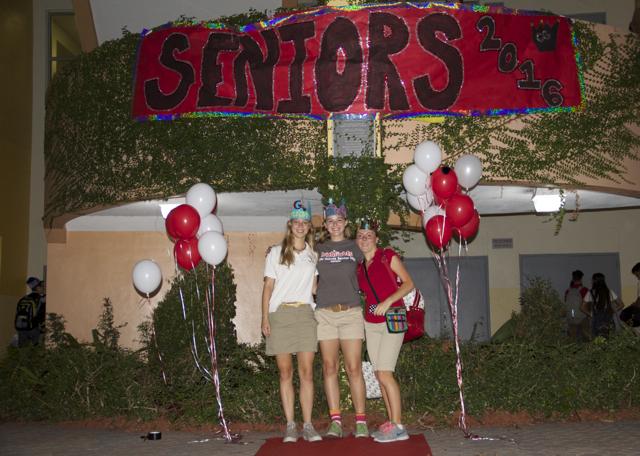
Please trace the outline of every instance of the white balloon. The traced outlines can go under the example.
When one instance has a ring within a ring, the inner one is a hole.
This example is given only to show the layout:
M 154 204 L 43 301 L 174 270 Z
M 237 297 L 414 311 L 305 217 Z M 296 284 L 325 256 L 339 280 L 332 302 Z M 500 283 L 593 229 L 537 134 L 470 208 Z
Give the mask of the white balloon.
M 442 153 L 440 148 L 434 141 L 424 141 L 417 146 L 414 155 L 414 161 L 417 167 L 426 174 L 429 174 L 437 169 L 440 165 L 442 158 Z
M 463 155 L 456 161 L 454 169 L 458 179 L 458 183 L 464 188 L 468 190 L 476 185 L 479 181 L 482 175 L 482 165 L 480 160 L 476 157 L 472 155 Z
M 410 207 L 417 211 L 422 211 L 433 203 L 433 195 L 432 191 L 430 187 L 428 187 L 425 193 L 417 196 L 407 192 L 405 195 L 407 201 Z
M 132 274 L 133 283 L 136 289 L 142 293 L 147 294 L 151 293 L 158 289 L 162 280 L 162 276 L 160 268 L 157 263 L 151 260 L 141 260 L 135 264 Z
M 428 220 L 437 215 L 445 215 L 445 211 L 441 207 L 436 205 L 432 205 L 425 210 L 423 214 L 423 227 L 425 226 L 428 221 Z
M 197 233 L 197 237 L 200 238 L 204 233 L 212 231 L 218 232 L 224 234 L 222 223 L 218 217 L 214 214 L 210 213 L 201 219 L 201 222 Z
M 215 206 L 217 199 L 216 194 L 213 188 L 207 184 L 203 183 L 199 183 L 192 186 L 188 191 L 186 195 L 186 203 L 194 207 L 198 212 L 201 218 L 204 218 L 206 215 L 211 213 Z
M 198 247 L 199 252 L 203 260 L 209 264 L 215 266 L 223 261 L 227 254 L 227 242 L 222 233 L 214 231 L 210 231 L 205 233 L 199 238 Z
M 403 174 L 403 183 L 404 187 L 408 193 L 415 195 L 420 195 L 425 193 L 428 183 L 428 175 L 423 172 L 415 165 L 409 165 L 405 170 Z

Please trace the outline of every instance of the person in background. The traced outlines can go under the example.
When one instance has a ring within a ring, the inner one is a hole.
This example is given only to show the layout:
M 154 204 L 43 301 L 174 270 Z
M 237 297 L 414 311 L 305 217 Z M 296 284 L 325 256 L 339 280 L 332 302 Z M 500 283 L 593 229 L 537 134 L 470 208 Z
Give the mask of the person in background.
M 640 336 L 640 263 L 637 263 L 632 267 L 631 272 L 638 280 L 636 298 L 634 302 L 622 310 L 620 314 L 620 320 L 630 326 L 635 333 L 635 334 Z
M 576 270 L 572 272 L 572 279 L 569 286 L 564 295 L 565 315 L 567 326 L 567 334 L 572 341 L 579 342 L 590 340 L 590 322 L 589 318 L 581 309 L 585 297 L 590 290 L 582 284 L 582 279 L 584 275 L 581 270 Z
M 636 300 L 630 305 L 640 307 L 640 262 L 634 265 L 631 271 L 634 276 L 638 279 L 637 284 L 637 295 Z
M 592 337 L 608 337 L 611 331 L 615 329 L 614 314 L 623 308 L 623 304 L 615 293 L 611 290 L 607 286 L 604 274 L 600 273 L 595 273 L 592 277 L 592 287 L 585 297 L 582 307 L 582 311 L 591 317 Z
M 31 293 L 24 296 L 19 300 L 16 306 L 16 313 L 14 321 L 14 326 L 18 335 L 18 346 L 23 347 L 29 344 L 36 345 L 40 343 L 45 332 L 46 318 L 46 301 L 45 282 L 36 277 L 29 277 L 25 284 L 31 289 Z
M 398 255 L 390 248 L 378 248 L 377 223 L 366 220 L 360 224 L 356 237 L 356 242 L 364 254 L 365 259 L 358 267 L 358 279 L 360 288 L 366 295 L 365 319 L 366 348 L 380 386 L 388 417 L 388 421 L 381 425 L 379 429 L 372 434 L 374 441 L 384 443 L 409 439 L 409 435 L 402 423 L 402 416 L 400 387 L 393 375 L 405 333 L 390 333 L 387 328 L 385 314 L 392 307 L 404 307 L 403 297 L 414 288 L 413 281 Z M 402 283 L 398 285 L 398 277 Z
M 338 378 L 339 356 L 341 350 L 350 387 L 351 397 L 355 411 L 355 438 L 365 438 L 369 436 L 365 411 L 365 386 L 362 371 L 362 344 L 364 337 L 364 323 L 360 300 L 358 281 L 356 274 L 357 265 L 363 260 L 364 256 L 354 240 L 350 239 L 350 233 L 347 226 L 347 209 L 343 202 L 339 207 L 330 199 L 324 210 L 324 225 L 325 231 L 317 248 L 319 254 L 317 267 L 319 275 L 317 294 L 317 307 L 315 315 L 318 322 L 318 337 L 323 363 L 323 378 L 331 422 L 326 434 L 330 437 L 343 437 L 343 431 Z
M 315 286 L 317 254 L 314 249 L 314 235 L 311 224 L 311 211 L 303 206 L 302 201 L 296 201 L 290 215 L 285 236 L 280 245 L 273 246 L 269 251 L 266 258 L 262 299 L 262 332 L 266 338 L 266 354 L 275 356 L 280 376 L 280 396 L 287 423 L 283 443 L 294 442 L 298 440 L 298 430 L 294 419 L 293 354 L 297 357 L 298 374 L 300 381 L 299 397 L 303 420 L 302 435 L 304 440 L 314 442 L 322 439 L 313 427 L 311 420 L 314 394 L 313 375 L 313 362 L 317 346 L 316 322 L 314 315 L 313 291 Z

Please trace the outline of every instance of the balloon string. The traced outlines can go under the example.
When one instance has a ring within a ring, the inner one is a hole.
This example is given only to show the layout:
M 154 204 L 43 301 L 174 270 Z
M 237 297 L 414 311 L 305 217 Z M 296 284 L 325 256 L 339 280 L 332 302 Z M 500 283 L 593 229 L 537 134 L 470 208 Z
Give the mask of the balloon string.
M 208 381 L 212 381 L 212 377 L 211 374 L 206 367 L 202 366 L 199 361 L 199 357 L 197 345 L 195 322 L 193 318 L 191 318 L 191 328 L 189 328 L 189 322 L 187 318 L 187 307 L 185 301 L 184 293 L 180 282 L 186 282 L 186 280 L 183 276 L 179 281 L 179 295 L 184 323 L 187 325 L 187 331 L 191 330 L 190 347 L 195 366 Z M 196 285 L 197 290 L 197 273 L 194 269 L 194 278 Z M 191 304 L 189 314 L 193 316 L 193 306 Z
M 461 410 L 458 425 L 463 432 L 466 438 L 470 438 L 475 437 L 469 432 L 466 420 L 466 409 L 464 399 L 463 374 L 462 376 L 463 365 L 461 359 L 461 353 L 459 341 L 458 326 L 458 311 L 457 306 L 458 302 L 460 273 L 459 269 L 460 265 L 458 260 L 455 283 L 455 290 L 452 286 L 448 271 L 448 266 L 445 254 L 442 252 L 433 252 L 434 258 L 438 267 L 440 278 L 446 293 L 448 306 L 452 321 L 452 328 L 456 353 L 456 375 L 459 392 Z
M 155 320 L 152 314 L 151 323 L 151 336 L 154 342 L 154 344 L 159 361 L 164 384 L 168 385 L 167 377 L 166 373 L 163 359 L 161 351 L 157 342 L 157 335 L 155 327 Z M 148 292 L 145 299 L 145 300 L 149 307 L 152 306 L 150 298 Z
M 216 397 L 218 404 L 218 414 L 224 437 L 227 442 L 231 442 L 233 438 L 230 433 L 224 412 L 220 389 L 220 383 L 217 356 L 217 349 L 215 340 L 216 330 L 215 317 L 214 319 L 215 309 L 215 267 L 212 267 L 211 282 L 210 288 L 206 294 L 207 313 L 208 319 L 209 339 L 211 367 L 211 371 L 213 374 L 213 381 L 215 388 Z

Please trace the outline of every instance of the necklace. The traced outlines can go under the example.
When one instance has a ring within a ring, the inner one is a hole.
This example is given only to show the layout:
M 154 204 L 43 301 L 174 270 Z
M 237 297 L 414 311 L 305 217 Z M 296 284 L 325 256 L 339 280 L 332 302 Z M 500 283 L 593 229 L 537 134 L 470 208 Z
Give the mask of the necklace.
M 294 246 L 292 246 L 293 251 L 297 253 L 303 252 L 306 248 L 306 243 L 305 246 L 301 249 L 299 249 Z

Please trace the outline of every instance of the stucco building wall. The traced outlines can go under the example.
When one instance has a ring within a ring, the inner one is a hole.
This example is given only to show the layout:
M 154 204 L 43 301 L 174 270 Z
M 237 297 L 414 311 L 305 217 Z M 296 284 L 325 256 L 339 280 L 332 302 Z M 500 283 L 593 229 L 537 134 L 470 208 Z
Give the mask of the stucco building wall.
M 163 232 L 68 232 L 66 243 L 50 243 L 48 247 L 49 264 L 56 266 L 49 269 L 48 284 L 48 311 L 62 314 L 67 322 L 67 331 L 84 342 L 91 340 L 91 330 L 96 327 L 104 298 L 110 298 L 113 305 L 116 324 L 128 323 L 121 331 L 121 341 L 124 346 L 138 347 L 137 326 L 148 318 L 153 308 L 163 299 L 175 274 L 172 252 L 173 245 Z M 228 260 L 234 269 L 237 288 L 236 323 L 239 341 L 253 343 L 260 341 L 260 307 L 265 251 L 269 246 L 282 240 L 282 233 L 228 233 L 229 256 Z M 159 293 L 150 299 L 150 304 L 137 293 L 132 284 L 131 274 L 134 264 L 141 259 L 152 259 L 158 263 L 163 273 L 163 282 Z

